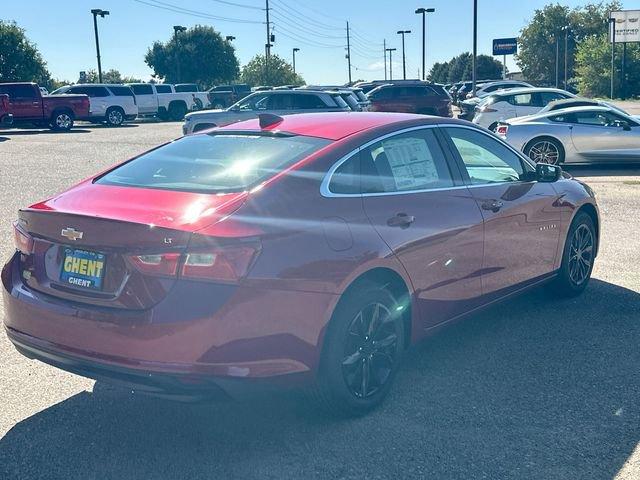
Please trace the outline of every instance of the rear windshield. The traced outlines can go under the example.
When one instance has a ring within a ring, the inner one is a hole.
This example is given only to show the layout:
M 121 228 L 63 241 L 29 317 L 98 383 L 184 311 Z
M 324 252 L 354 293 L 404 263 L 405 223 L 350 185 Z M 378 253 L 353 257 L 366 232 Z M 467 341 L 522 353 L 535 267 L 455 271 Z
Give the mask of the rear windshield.
M 269 136 L 254 134 L 221 134 L 217 133 L 187 136 L 138 157 L 114 169 L 95 181 L 99 184 L 164 189 L 168 190 L 207 193 L 243 191 L 271 177 L 328 144 L 329 140 L 314 137 L 296 136 Z

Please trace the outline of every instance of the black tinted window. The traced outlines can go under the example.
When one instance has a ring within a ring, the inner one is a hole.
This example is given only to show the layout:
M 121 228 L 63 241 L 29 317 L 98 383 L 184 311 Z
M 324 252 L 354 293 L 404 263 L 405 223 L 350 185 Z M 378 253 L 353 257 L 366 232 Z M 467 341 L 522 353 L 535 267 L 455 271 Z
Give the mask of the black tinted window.
M 293 107 L 297 109 L 318 109 L 327 108 L 324 102 L 316 95 L 295 95 L 294 98 Z
M 157 93 L 172 93 L 172 90 L 170 85 L 155 85 L 155 86 Z
M 109 90 L 116 96 L 133 96 L 133 93 L 130 87 L 124 86 L 108 86 Z
M 289 110 L 293 108 L 294 102 L 293 96 L 288 94 L 284 94 L 280 95 L 276 94 L 274 95 L 270 95 L 267 101 L 266 105 L 267 109 Z
M 30 85 L 0 85 L 0 94 L 9 94 L 10 99 L 29 98 L 37 98 L 37 94 L 34 87 Z
M 331 180 L 329 186 L 329 191 L 336 194 L 360 194 L 360 156 L 357 154 L 347 160 L 341 165 L 336 170 L 331 177 Z
M 136 95 L 149 95 L 153 94 L 153 90 L 151 86 L 152 85 L 132 85 L 131 88 Z
M 196 92 L 199 90 L 198 89 L 197 85 L 193 84 L 184 84 L 182 85 L 178 85 L 174 87 L 176 92 Z
M 276 174 L 328 144 L 329 140 L 312 137 L 297 136 L 291 137 L 278 137 L 258 135 L 221 135 L 199 134 L 185 137 L 142 155 L 118 167 L 99 178 L 96 183 L 114 185 L 209 193 L 216 192 L 242 191 Z
M 453 181 L 445 159 L 433 132 L 430 128 L 401 134 L 382 140 L 362 151 L 360 161 L 362 192 L 367 193 L 397 192 L 449 187 L 453 186 Z

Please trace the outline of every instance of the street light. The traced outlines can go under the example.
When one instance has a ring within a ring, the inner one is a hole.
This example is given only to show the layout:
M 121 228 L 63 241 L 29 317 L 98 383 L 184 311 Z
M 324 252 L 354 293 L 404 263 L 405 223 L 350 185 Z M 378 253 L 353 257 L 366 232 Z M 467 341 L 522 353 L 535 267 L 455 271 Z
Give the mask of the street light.
M 402 35 L 402 45 L 403 65 L 403 79 L 406 80 L 406 67 L 405 46 L 405 34 L 408 34 L 412 32 L 409 30 L 400 30 L 396 33 Z
M 301 49 L 296 47 L 292 49 L 293 57 L 293 72 L 295 75 L 296 71 L 296 52 L 299 52 L 300 50 Z
M 475 97 L 477 89 L 477 21 L 478 15 L 477 0 L 473 0 L 473 45 L 472 68 L 472 96 Z
M 616 19 L 611 16 L 608 20 L 608 24 L 610 25 L 611 31 L 611 39 L 612 43 L 611 48 L 611 70 L 610 77 L 611 75 L 610 83 L 611 81 L 610 88 L 610 97 L 613 101 L 614 95 L 614 82 L 615 60 L 615 50 L 616 28 Z
M 91 12 L 93 16 L 94 30 L 95 34 L 96 50 L 97 56 L 98 70 L 99 82 L 102 83 L 103 79 L 102 77 L 101 60 L 99 45 L 99 40 L 97 22 L 97 16 L 103 18 L 108 15 L 109 15 L 109 11 L 104 10 L 100 9 L 92 9 Z
M 392 67 L 392 52 L 398 50 L 395 48 L 386 48 L 386 51 L 389 52 L 389 80 L 393 80 Z
M 179 42 L 178 33 L 187 31 L 186 27 L 178 25 L 173 26 L 174 31 L 174 35 L 176 46 L 175 53 L 176 51 L 176 70 L 177 68 L 176 77 L 176 83 L 180 83 L 181 72 L 180 65 Z
M 236 39 L 236 37 L 234 36 L 228 35 L 230 36 L 226 36 L 225 39 L 228 42 L 230 42 Z
M 415 14 L 422 14 L 422 64 L 423 80 L 426 80 L 426 22 L 425 17 L 426 19 L 426 13 L 434 13 L 436 8 L 419 8 L 415 10 Z
M 566 91 L 568 84 L 568 40 L 570 28 L 568 25 L 561 28 L 561 31 L 565 32 L 564 45 L 564 88 Z

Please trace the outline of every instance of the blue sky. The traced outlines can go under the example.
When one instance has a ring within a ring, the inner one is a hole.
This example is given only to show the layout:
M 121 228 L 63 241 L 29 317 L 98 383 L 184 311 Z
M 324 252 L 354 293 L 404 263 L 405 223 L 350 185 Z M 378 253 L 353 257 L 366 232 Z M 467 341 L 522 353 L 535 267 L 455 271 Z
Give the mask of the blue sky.
M 96 68 L 95 49 L 91 9 L 100 8 L 111 11 L 110 16 L 99 21 L 103 71 L 114 67 L 125 74 L 148 79 L 152 73 L 143 60 L 145 52 L 154 40 L 167 40 L 172 33 L 172 26 L 177 24 L 188 26 L 203 24 L 211 25 L 224 35 L 234 35 L 237 54 L 242 65 L 255 54 L 264 51 L 266 28 L 264 24 L 264 0 L 67 0 L 57 2 L 38 0 L 4 0 L 0 9 L 0 19 L 15 20 L 38 46 L 54 77 L 76 81 L 80 70 Z M 270 0 L 276 41 L 273 52 L 290 59 L 293 46 L 301 49 L 296 58 L 297 69 L 309 83 L 344 83 L 348 77 L 344 49 L 345 21 L 349 20 L 354 32 L 353 77 L 366 79 L 383 78 L 383 38 L 388 46 L 399 48 L 394 54 L 394 77 L 401 73 L 401 39 L 395 32 L 400 29 L 413 30 L 406 38 L 407 76 L 417 77 L 421 61 L 421 18 L 413 12 L 418 7 L 434 7 L 436 12 L 427 16 L 427 68 L 436 61 L 443 61 L 472 48 L 472 0 L 430 0 L 356 1 Z M 491 39 L 515 36 L 533 15 L 535 9 L 542 7 L 551 0 L 479 0 L 478 40 L 480 53 L 491 54 Z M 154 7 L 149 4 L 188 9 L 207 16 L 204 18 Z M 640 8 L 640 0 L 623 2 L 625 9 Z M 584 1 L 569 0 L 558 2 L 572 7 L 588 3 Z M 517 69 L 512 59 L 507 64 L 511 70 Z M 256 23 L 240 23 L 229 19 Z

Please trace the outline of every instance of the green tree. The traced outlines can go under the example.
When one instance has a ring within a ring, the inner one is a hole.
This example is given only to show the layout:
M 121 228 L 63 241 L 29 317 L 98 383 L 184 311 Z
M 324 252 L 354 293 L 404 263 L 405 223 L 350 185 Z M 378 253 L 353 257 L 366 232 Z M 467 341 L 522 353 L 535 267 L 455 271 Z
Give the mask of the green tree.
M 276 54 L 271 54 L 268 63 L 268 69 L 266 64 L 264 55 L 256 55 L 243 67 L 240 77 L 241 81 L 252 86 L 263 85 L 271 85 L 275 86 L 282 85 L 303 85 L 305 82 L 301 76 L 294 72 L 291 64 Z
M 111 69 L 103 73 L 103 83 L 113 84 L 128 83 L 142 83 L 142 80 L 134 77 L 128 76 L 123 77 L 119 71 L 115 69 Z M 97 70 L 93 69 L 86 70 L 86 83 L 99 83 L 99 76 Z
M 448 62 L 441 64 L 435 64 L 430 75 L 430 80 L 441 83 L 453 83 L 472 79 L 473 58 L 471 53 L 466 52 L 455 57 Z M 502 77 L 503 64 L 492 57 L 488 55 L 477 55 L 477 80 L 493 79 L 497 79 Z
M 46 67 L 46 63 L 34 44 L 26 38 L 24 29 L 18 27 L 15 22 L 6 22 L 0 20 L 0 82 L 32 81 L 48 87 L 51 77 Z
M 468 80 L 470 78 L 464 78 L 465 72 L 467 70 L 467 66 L 472 62 L 472 56 L 469 52 L 465 52 L 453 58 L 449 63 L 448 79 L 447 83 L 452 83 L 464 80 Z
M 429 81 L 437 83 L 448 83 L 448 77 L 450 65 L 449 62 L 436 62 L 432 67 L 428 75 Z
M 592 36 L 585 39 L 579 44 L 576 54 L 576 73 L 578 89 L 581 95 L 592 97 L 608 97 L 610 93 L 611 45 L 607 34 L 603 33 L 597 36 Z M 626 96 L 640 95 L 640 44 L 628 44 L 627 52 L 626 85 Z M 622 93 L 621 70 L 621 63 L 616 61 L 616 68 L 614 76 L 614 91 L 619 97 Z M 621 53 L 619 49 L 618 54 L 619 59 Z
M 227 83 L 237 78 L 239 73 L 239 63 L 233 46 L 211 27 L 199 25 L 173 36 L 166 42 L 155 41 L 145 56 L 145 63 L 154 70 L 154 76 L 168 83 L 197 83 L 202 88 L 221 83 Z M 178 66 L 181 74 L 178 79 Z
M 536 10 L 532 19 L 527 26 L 522 29 L 519 40 L 519 51 L 516 60 L 524 75 L 529 80 L 544 85 L 555 85 L 556 75 L 556 41 L 559 48 L 559 55 L 558 76 L 561 82 L 564 78 L 565 34 L 564 27 L 568 27 L 568 79 L 575 77 L 575 53 L 578 44 L 586 38 L 606 32 L 608 28 L 607 19 L 611 10 L 616 10 L 622 8 L 617 0 L 609 3 L 592 3 L 573 9 L 557 4 L 550 4 L 541 9 Z

